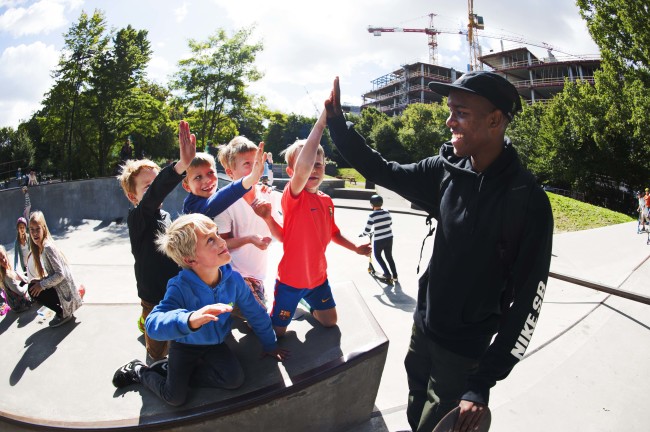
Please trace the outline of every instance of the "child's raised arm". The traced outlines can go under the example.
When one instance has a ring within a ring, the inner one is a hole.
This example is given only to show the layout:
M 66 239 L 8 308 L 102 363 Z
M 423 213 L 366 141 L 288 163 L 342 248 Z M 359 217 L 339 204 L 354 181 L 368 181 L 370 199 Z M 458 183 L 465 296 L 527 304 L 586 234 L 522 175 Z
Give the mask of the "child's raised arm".
M 313 127 L 305 144 L 298 155 L 294 164 L 293 170 L 294 172 L 290 181 L 291 195 L 296 196 L 301 193 L 308 181 L 314 166 L 321 137 L 326 126 L 326 112 L 324 109 L 319 118 Z
M 179 161 L 175 164 L 174 169 L 179 175 L 186 171 L 196 154 L 196 138 L 194 134 L 190 134 L 190 128 L 188 123 L 182 120 L 179 125 Z

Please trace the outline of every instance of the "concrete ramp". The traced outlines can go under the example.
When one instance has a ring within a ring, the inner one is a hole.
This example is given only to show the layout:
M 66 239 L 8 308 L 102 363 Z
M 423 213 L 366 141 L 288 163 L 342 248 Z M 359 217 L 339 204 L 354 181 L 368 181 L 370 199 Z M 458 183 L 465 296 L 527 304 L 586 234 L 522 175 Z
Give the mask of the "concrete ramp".
M 280 345 L 291 351 L 291 357 L 282 364 L 268 357 L 260 358 L 262 350 L 257 338 L 245 324 L 233 330 L 233 339 L 229 342 L 242 362 L 246 375 L 246 382 L 239 390 L 195 389 L 186 405 L 179 408 L 169 407 L 142 386 L 136 385 L 117 391 L 111 384 L 112 374 L 123 363 L 142 356 L 142 338 L 135 327 L 140 307 L 133 304 L 85 304 L 76 314 L 76 323 L 53 329 L 47 327 L 47 320 L 36 314 L 36 308 L 22 315 L 11 313 L 0 322 L 0 340 L 5 348 L 0 359 L 0 368 L 9 375 L 9 383 L 0 401 L 0 431 L 62 430 L 136 430 L 140 429 L 178 431 L 250 430 L 254 427 L 269 431 L 342 431 L 368 421 L 373 409 L 388 349 L 388 340 L 369 311 L 353 283 L 343 282 L 333 286 L 340 321 L 338 328 L 324 329 L 311 316 L 292 323 Z

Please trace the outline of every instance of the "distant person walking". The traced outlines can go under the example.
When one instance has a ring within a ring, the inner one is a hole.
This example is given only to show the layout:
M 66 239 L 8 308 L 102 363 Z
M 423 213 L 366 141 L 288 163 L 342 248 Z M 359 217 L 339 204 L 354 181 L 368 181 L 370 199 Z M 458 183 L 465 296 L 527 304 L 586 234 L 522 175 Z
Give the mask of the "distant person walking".
M 646 201 L 643 193 L 639 190 L 637 193 L 637 210 L 639 215 L 638 218 L 637 233 L 641 233 L 646 231 L 646 220 L 648 220 L 648 210 L 646 206 Z

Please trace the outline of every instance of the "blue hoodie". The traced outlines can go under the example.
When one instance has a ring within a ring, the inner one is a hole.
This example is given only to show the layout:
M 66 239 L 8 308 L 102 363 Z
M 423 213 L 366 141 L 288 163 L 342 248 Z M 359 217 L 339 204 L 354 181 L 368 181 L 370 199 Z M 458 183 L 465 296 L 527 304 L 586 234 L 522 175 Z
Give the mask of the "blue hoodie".
M 148 316 L 145 323 L 147 334 L 155 340 L 174 340 L 180 343 L 198 345 L 211 345 L 223 343 L 231 331 L 232 319 L 230 313 L 222 313 L 217 321 L 207 323 L 195 331 L 189 328 L 189 317 L 193 312 L 207 305 L 219 303 L 237 305 L 260 340 L 265 352 L 269 352 L 277 348 L 277 339 L 267 312 L 256 300 L 240 274 L 232 269 L 230 263 L 221 267 L 222 275 L 221 281 L 213 288 L 206 284 L 192 270 L 184 269 L 175 277 L 169 280 L 165 297 L 152 311 Z

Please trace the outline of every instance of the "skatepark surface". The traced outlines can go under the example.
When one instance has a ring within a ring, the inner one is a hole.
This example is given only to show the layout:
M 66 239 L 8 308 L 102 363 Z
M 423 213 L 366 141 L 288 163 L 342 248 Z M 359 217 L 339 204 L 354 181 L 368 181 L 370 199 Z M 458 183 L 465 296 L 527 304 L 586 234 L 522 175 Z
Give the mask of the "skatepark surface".
M 140 386 L 129 392 L 116 391 L 111 384 L 112 373 L 122 364 L 136 358 L 144 360 L 145 350 L 135 324 L 140 310 L 126 225 L 112 221 L 84 220 L 53 233 L 55 241 L 67 257 L 76 280 L 86 286 L 85 305 L 78 311 L 75 322 L 55 329 L 48 328 L 47 319 L 35 313 L 38 307 L 19 315 L 12 312 L 0 318 L 0 339 L 3 349 L 0 377 L 0 412 L 28 418 L 116 420 L 101 401 L 126 405 L 131 420 L 147 414 L 153 396 Z M 493 431 L 648 431 L 650 415 L 643 402 L 650 382 L 650 306 L 550 277 L 540 319 L 525 357 L 507 378 L 492 388 L 490 404 Z M 408 345 L 417 290 L 417 271 L 421 244 L 427 232 L 423 213 L 412 209 L 407 202 L 380 189 L 393 216 L 394 253 L 400 282 L 389 286 L 368 275 L 368 260 L 333 244 L 327 249 L 328 273 L 339 306 L 340 326 L 326 331 L 307 319 L 290 324 L 301 334 L 314 330 L 336 340 L 333 345 L 346 354 L 362 343 L 355 327 L 366 307 L 389 341 L 387 356 L 372 414 L 367 422 L 348 430 L 364 432 L 409 430 L 405 412 L 408 391 L 403 361 Z M 551 271 L 650 297 L 650 250 L 645 235 L 636 235 L 636 222 L 583 231 L 555 234 Z M 335 199 L 337 224 L 348 237 L 358 242 L 368 214 L 368 201 Z M 281 244 L 272 242 L 266 286 L 272 292 L 275 271 L 282 252 Z M 263 361 L 261 368 L 288 379 L 301 371 Z M 427 239 L 419 269 L 424 272 L 432 249 L 432 239 Z M 358 297 L 365 306 L 345 305 L 346 299 Z M 340 398 L 354 398 L 353 387 Z M 260 428 L 251 417 L 250 430 Z M 13 258 L 13 244 L 5 244 Z M 290 423 L 283 430 L 293 431 Z

